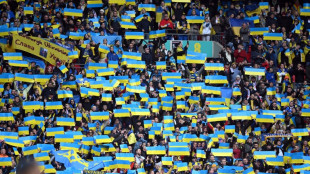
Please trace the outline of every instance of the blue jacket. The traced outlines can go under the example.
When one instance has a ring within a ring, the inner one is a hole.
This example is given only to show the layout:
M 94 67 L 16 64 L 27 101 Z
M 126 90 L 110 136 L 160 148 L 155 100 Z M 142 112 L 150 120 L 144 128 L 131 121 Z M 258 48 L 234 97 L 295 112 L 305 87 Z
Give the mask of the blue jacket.
M 276 78 L 275 80 L 275 74 L 273 73 L 267 72 L 266 75 L 266 79 L 270 82 L 275 83 Z
M 109 52 L 107 55 L 108 60 L 111 61 L 118 61 L 119 59 L 118 55 L 114 52 Z

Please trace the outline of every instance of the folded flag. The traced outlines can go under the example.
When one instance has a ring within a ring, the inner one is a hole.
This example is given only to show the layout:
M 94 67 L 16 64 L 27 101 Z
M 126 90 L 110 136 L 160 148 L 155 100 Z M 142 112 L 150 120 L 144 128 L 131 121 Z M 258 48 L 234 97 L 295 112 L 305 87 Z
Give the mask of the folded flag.
M 156 7 L 155 4 L 139 4 L 138 6 L 138 10 L 141 11 L 144 9 L 147 11 L 151 11 L 155 12 L 156 11 Z
M 8 53 L 3 53 L 3 59 L 6 60 L 23 60 L 23 58 L 22 53 L 18 52 L 12 52 L 14 53 L 6 52 Z
M 125 32 L 125 39 L 144 39 L 144 33 L 142 32 Z M 129 22 L 131 21 L 126 21 Z
M 255 173 L 252 167 L 251 167 L 247 168 L 247 169 L 243 171 L 243 174 L 255 174 Z
M 267 27 L 263 27 L 259 28 L 250 28 L 250 34 L 253 35 L 263 35 L 264 33 L 268 33 L 269 32 L 269 28 Z
M 283 34 L 281 33 L 264 33 L 263 36 L 264 40 L 279 40 L 279 41 L 283 40 Z
M 165 37 L 166 35 L 166 31 L 164 30 L 157 30 L 153 31 L 150 31 L 149 35 L 149 39 L 152 39 L 160 37 Z
M 296 129 L 292 129 L 291 132 L 293 135 L 294 136 L 309 136 L 309 133 L 307 128 L 294 128 Z
M 64 15 L 67 16 L 84 17 L 83 16 L 83 10 L 81 9 L 76 9 L 64 8 Z

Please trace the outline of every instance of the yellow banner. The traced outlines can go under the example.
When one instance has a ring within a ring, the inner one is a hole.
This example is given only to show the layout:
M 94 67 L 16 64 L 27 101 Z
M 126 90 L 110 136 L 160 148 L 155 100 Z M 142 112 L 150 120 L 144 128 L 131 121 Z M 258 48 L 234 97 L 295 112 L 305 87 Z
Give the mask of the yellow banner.
M 43 39 L 36 37 L 25 37 L 17 35 L 13 35 L 13 40 L 12 44 L 15 50 L 16 49 L 21 50 L 29 53 L 39 57 L 53 65 L 56 65 L 56 60 L 58 60 L 64 63 L 68 61 L 68 54 L 70 51 L 62 47 Z

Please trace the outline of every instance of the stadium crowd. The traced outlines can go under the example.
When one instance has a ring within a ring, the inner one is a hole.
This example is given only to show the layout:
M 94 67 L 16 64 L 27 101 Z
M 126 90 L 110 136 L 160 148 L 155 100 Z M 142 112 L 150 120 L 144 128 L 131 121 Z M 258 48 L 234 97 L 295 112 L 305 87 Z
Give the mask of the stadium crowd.
M 168 1 L 156 0 L 86 0 L 58 0 L 54 1 L 12 0 L 0 0 L 0 59 L 1 63 L 0 86 L 1 96 L 0 109 L 0 157 L 1 173 L 78 173 L 95 170 L 107 173 L 128 173 L 149 174 L 166 173 L 221 174 L 242 173 L 246 174 L 261 173 L 308 173 L 310 169 L 310 142 L 308 130 L 310 125 L 310 85 L 310 43 L 309 39 L 310 19 L 310 4 L 305 0 L 273 0 L 266 2 L 261 1 L 177 0 Z M 71 54 L 51 62 L 46 59 L 50 54 L 47 47 L 42 47 L 37 55 L 16 48 L 15 37 L 39 38 L 65 49 Z M 222 51 L 214 57 L 190 50 L 189 41 L 212 41 L 215 37 L 225 42 Z M 175 47 L 167 48 L 167 43 L 171 40 L 182 40 Z M 36 164 L 42 171 L 33 171 Z

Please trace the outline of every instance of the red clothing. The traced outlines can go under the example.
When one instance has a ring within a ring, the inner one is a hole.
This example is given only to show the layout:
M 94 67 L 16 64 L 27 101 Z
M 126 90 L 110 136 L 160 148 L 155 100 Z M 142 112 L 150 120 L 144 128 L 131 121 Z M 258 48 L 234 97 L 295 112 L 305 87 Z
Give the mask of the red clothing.
M 173 24 L 171 20 L 162 19 L 160 23 L 160 28 L 162 29 L 163 28 L 167 28 L 172 29 L 174 28 Z M 166 27 L 167 23 L 169 25 Z
M 240 159 L 241 157 L 241 150 L 239 149 L 233 149 L 234 160 L 235 159 Z
M 239 63 L 245 60 L 247 56 L 246 51 L 244 50 L 240 50 L 242 51 L 238 52 L 238 49 L 234 51 L 234 56 L 237 64 L 238 63 Z
M 265 67 L 266 71 L 269 67 L 269 63 L 266 61 L 262 63 L 262 67 Z

